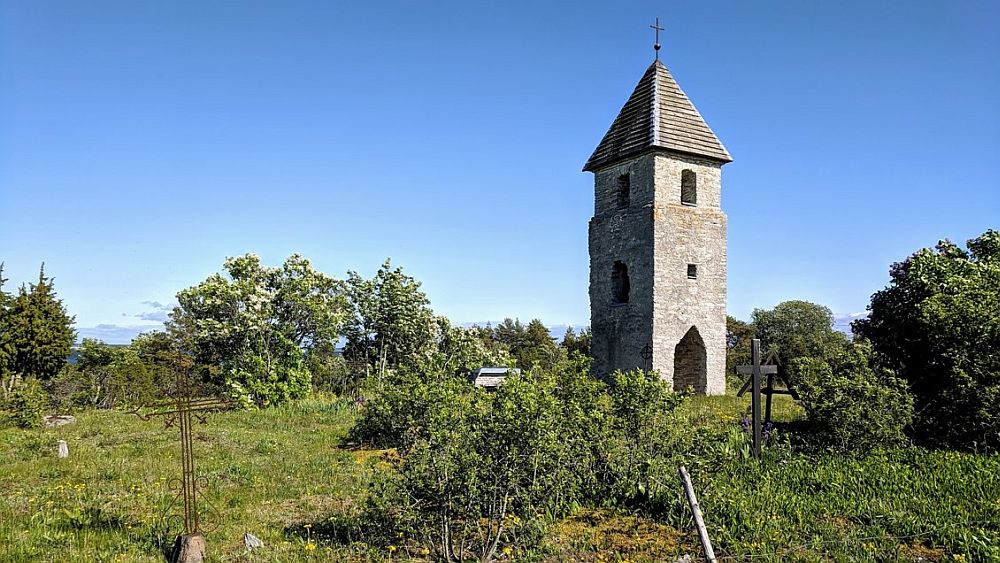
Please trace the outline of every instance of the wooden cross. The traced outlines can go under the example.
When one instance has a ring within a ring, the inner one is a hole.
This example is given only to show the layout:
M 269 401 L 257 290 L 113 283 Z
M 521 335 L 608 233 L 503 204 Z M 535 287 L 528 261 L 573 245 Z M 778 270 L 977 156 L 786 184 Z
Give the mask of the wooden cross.
M 737 366 L 737 373 L 751 375 L 748 383 L 752 385 L 751 418 L 753 443 L 753 454 L 757 459 L 761 459 L 761 422 L 760 415 L 761 375 L 766 374 L 770 378 L 777 373 L 777 365 L 762 365 L 760 357 L 760 340 L 755 338 L 752 342 L 752 365 Z M 770 416 L 770 395 L 768 395 L 768 416 Z M 742 396 L 745 391 L 746 384 L 738 395 Z
M 655 30 L 655 39 L 654 48 L 656 60 L 658 60 L 658 56 L 661 46 L 659 40 L 659 32 L 664 30 L 664 28 L 660 27 L 658 17 L 656 17 L 654 25 L 648 26 Z
M 175 397 L 143 406 L 128 412 L 144 420 L 150 420 L 154 417 L 163 416 L 166 429 L 178 426 L 180 430 L 182 477 L 179 482 L 181 489 L 168 509 L 176 502 L 178 498 L 183 498 L 184 510 L 184 537 L 200 533 L 200 522 L 197 504 L 200 493 L 195 472 L 195 461 L 193 453 L 192 426 L 195 421 L 204 424 L 209 413 L 227 410 L 231 407 L 227 401 L 218 398 L 193 396 L 191 383 L 188 374 L 189 369 L 177 369 L 177 388 Z
M 772 351 L 763 362 L 761 375 L 767 375 L 766 384 L 761 387 L 761 394 L 766 396 L 766 403 L 764 419 L 765 424 L 771 422 L 773 395 L 790 395 L 794 400 L 799 400 L 799 396 L 794 388 L 783 378 L 775 356 Z M 736 396 L 742 397 L 752 385 L 752 378 L 748 378 Z M 752 375 L 752 366 L 738 366 L 736 369 L 738 374 L 745 375 Z M 786 388 L 775 388 L 775 383 L 780 381 Z

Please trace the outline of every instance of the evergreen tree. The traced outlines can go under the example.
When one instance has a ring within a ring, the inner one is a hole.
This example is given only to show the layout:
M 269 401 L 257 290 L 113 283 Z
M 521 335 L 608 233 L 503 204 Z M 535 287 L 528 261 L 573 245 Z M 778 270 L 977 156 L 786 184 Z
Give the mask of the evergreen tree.
M 3 314 L 3 327 L 0 348 L 8 350 L 7 369 L 10 380 L 15 378 L 35 377 L 46 381 L 56 375 L 65 365 L 76 336 L 73 326 L 74 318 L 68 314 L 60 299 L 56 297 L 51 278 L 46 277 L 43 263 L 37 284 L 22 285 L 16 297 L 2 297 L 7 305 Z
M 534 319 L 526 326 L 523 340 L 518 347 L 512 349 L 512 353 L 517 360 L 519 368 L 526 369 L 537 366 L 547 370 L 551 370 L 561 358 L 560 350 L 551 336 L 547 327 L 538 319 Z
M 589 357 L 591 349 L 591 332 L 589 328 L 584 328 L 578 336 L 572 326 L 569 326 L 560 345 L 566 351 L 568 356 L 578 355 L 584 357 Z
M 512 351 L 522 346 L 526 331 L 525 327 L 519 320 L 515 320 L 508 317 L 506 318 L 494 328 L 494 339 L 498 342 L 506 346 Z

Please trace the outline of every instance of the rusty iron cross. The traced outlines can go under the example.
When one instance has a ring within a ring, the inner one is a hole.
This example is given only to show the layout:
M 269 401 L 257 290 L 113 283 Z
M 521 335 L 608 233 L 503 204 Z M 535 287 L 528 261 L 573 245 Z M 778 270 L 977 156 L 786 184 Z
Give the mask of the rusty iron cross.
M 168 428 L 179 427 L 180 432 L 182 475 L 181 479 L 171 479 L 171 487 L 179 490 L 166 510 L 170 510 L 179 499 L 183 499 L 184 513 L 184 535 L 201 532 L 198 504 L 201 491 L 199 481 L 196 476 L 192 434 L 193 422 L 206 423 L 208 413 L 227 410 L 232 406 L 223 399 L 211 397 L 195 397 L 187 369 L 178 369 L 177 374 L 177 388 L 174 397 L 140 407 L 128 412 L 144 420 L 150 420 L 154 417 L 164 417 L 164 426 Z

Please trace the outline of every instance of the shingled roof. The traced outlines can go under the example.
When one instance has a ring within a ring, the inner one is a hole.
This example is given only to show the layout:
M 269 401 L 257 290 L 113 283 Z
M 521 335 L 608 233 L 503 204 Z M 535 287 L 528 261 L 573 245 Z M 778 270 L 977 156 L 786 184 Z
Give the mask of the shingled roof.
M 723 162 L 731 162 L 732 158 L 662 63 L 658 59 L 647 70 L 606 134 L 585 165 L 583 171 L 594 171 L 604 166 L 654 147 L 700 156 Z

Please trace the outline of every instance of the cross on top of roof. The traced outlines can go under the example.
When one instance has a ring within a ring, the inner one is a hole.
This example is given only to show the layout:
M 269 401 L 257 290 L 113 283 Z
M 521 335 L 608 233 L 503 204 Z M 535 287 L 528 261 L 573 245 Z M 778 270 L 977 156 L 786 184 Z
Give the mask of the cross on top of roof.
M 655 30 L 655 39 L 654 46 L 655 56 L 655 60 L 658 60 L 659 51 L 661 47 L 659 39 L 659 32 L 665 29 L 659 25 L 659 19 L 657 16 L 655 19 L 655 23 L 649 27 Z

